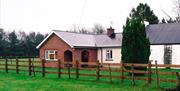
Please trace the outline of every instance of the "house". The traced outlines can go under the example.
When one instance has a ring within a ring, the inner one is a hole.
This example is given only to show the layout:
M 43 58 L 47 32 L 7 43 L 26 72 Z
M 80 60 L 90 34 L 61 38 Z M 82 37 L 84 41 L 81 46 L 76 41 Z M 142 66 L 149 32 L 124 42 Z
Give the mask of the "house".
M 147 36 L 149 37 L 151 45 L 150 48 L 151 46 L 151 51 L 150 60 L 157 60 L 158 64 L 162 64 L 166 63 L 165 60 L 166 60 L 166 56 L 168 56 L 169 56 L 171 62 L 169 63 L 174 64 L 180 64 L 180 23 L 169 23 L 167 24 L 160 24 L 148 25 L 146 28 Z M 165 49 L 167 49 L 168 47 L 168 51 L 169 49 L 168 55 L 167 54 Z
M 66 61 L 75 62 L 76 60 L 84 62 L 91 62 L 99 60 L 99 62 L 104 63 L 120 63 L 121 59 L 121 51 L 122 33 L 114 33 L 114 29 L 111 27 L 107 29 L 107 34 L 96 35 L 92 34 L 84 34 L 68 32 L 53 30 L 37 47 L 40 51 L 40 59 L 44 59 L 47 60 L 46 65 L 51 66 L 56 66 L 57 60 L 58 58 L 62 61 Z M 180 64 L 180 23 L 170 23 L 168 24 L 160 24 L 148 25 L 146 28 L 147 36 L 149 37 L 151 45 L 151 51 L 150 60 L 157 60 L 159 64 L 163 64 L 164 62 L 165 56 L 167 56 L 165 52 L 165 48 L 169 48 L 170 52 L 168 52 L 168 56 L 172 62 L 172 64 Z
M 57 59 L 61 59 L 59 60 L 64 61 L 75 62 L 76 60 L 84 62 L 94 62 L 98 60 L 102 63 L 106 63 L 105 62 L 109 63 L 116 62 L 114 63 L 119 63 L 121 59 L 121 46 L 122 34 L 120 33 L 114 33 L 114 29 L 111 27 L 107 29 L 107 34 L 98 35 L 90 34 L 85 34 L 68 32 L 53 30 L 37 47 L 40 51 L 40 59 L 44 59 L 47 60 L 46 65 L 51 66 L 56 66 L 57 60 Z

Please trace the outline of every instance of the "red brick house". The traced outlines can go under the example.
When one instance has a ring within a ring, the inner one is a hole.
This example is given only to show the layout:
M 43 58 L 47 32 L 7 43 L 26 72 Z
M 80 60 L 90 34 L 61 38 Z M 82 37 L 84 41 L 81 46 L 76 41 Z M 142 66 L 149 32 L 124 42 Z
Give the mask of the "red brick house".
M 76 60 L 84 62 L 91 62 L 99 60 L 101 61 L 99 62 L 108 61 L 112 62 L 113 60 L 112 52 L 113 48 L 118 48 L 118 50 L 120 50 L 121 42 L 120 44 L 121 38 L 120 34 L 115 34 L 113 29 L 110 27 L 111 28 L 107 29 L 107 34 L 96 35 L 92 34 L 84 34 L 68 32 L 63 31 L 53 30 L 37 47 L 40 51 L 40 59 L 45 59 L 46 61 L 46 65 L 49 66 L 56 66 L 57 60 L 57 59 L 61 59 L 59 60 L 64 61 L 75 62 Z M 108 56 L 104 58 L 103 56 Z M 118 55 L 120 53 L 119 51 Z M 121 59 L 117 60 L 120 61 L 120 60 Z M 102 52 L 105 51 L 107 52 Z

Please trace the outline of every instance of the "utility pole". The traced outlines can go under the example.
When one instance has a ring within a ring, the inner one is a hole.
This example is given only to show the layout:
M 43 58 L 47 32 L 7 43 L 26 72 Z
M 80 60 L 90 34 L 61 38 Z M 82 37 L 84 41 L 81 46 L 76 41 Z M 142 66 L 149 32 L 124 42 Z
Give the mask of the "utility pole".
M 0 1 L 0 30 L 1 28 L 1 15 L 2 17 L 1 13 L 2 14 L 1 10 L 2 6 L 1 0 Z

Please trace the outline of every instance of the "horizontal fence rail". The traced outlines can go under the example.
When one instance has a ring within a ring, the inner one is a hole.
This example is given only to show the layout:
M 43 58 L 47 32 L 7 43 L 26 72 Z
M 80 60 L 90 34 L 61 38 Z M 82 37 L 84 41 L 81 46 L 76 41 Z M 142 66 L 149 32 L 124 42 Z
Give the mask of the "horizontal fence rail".
M 124 62 L 118 63 L 99 63 L 99 61 L 91 62 L 81 62 L 77 60 L 72 62 L 66 62 L 59 60 L 55 63 L 58 65 L 52 68 L 56 68 L 56 70 L 47 70 L 48 67 L 46 65 L 47 60 L 46 62 L 44 59 L 40 61 L 34 61 L 31 59 L 30 59 L 27 61 L 17 60 L 19 59 L 8 61 L 10 60 L 6 59 L 4 60 L 0 60 L 0 70 L 4 70 L 7 74 L 8 72 L 9 74 L 10 70 L 14 70 L 17 74 L 21 73 L 21 71 L 26 72 L 28 72 L 29 77 L 30 76 L 34 75 L 35 77 L 35 73 L 41 73 L 43 78 L 44 76 L 45 78 L 46 74 L 57 74 L 57 78 L 61 78 L 62 73 L 63 74 L 67 75 L 70 80 L 73 77 L 70 75 L 76 75 L 74 76 L 78 79 L 82 76 L 91 76 L 96 78 L 96 80 L 99 80 L 101 78 L 108 78 L 110 83 L 112 83 L 112 78 L 117 78 L 121 80 L 122 83 L 124 79 L 127 79 L 132 80 L 133 84 L 135 83 L 135 80 L 140 80 L 147 81 L 148 84 L 152 82 L 152 81 L 156 81 L 157 83 L 157 87 L 159 87 L 160 82 L 166 82 L 177 83 L 178 81 L 178 79 L 162 79 L 158 76 L 161 75 L 172 75 L 176 76 L 177 72 L 161 72 L 158 67 L 179 68 L 180 70 L 180 65 L 168 64 L 157 64 L 157 61 L 155 61 L 155 64 L 151 64 L 151 61 L 148 62 L 148 64 L 144 64 L 126 63 L 122 63 Z M 94 71 L 94 73 L 81 73 L 80 70 L 83 70 Z M 135 69 L 138 67 L 143 67 L 147 69 L 145 70 L 139 70 Z M 112 75 L 112 72 L 115 72 L 120 75 L 113 76 L 115 75 Z M 144 76 L 137 76 L 134 74 L 144 74 Z M 101 72 L 109 72 L 106 74 L 101 74 Z M 62 71 L 66 68 L 66 72 Z M 156 75 L 155 76 L 153 79 L 152 75 Z M 34 68 L 39 68 L 38 70 Z M 26 68 L 28 69 L 23 69 Z

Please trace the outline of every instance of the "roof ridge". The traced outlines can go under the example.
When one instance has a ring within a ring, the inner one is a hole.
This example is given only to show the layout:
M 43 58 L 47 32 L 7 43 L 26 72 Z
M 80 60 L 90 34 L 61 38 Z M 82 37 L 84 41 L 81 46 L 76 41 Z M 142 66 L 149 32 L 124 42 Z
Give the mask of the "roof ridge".
M 94 36 L 103 35 L 108 35 L 104 33 L 102 34 L 95 34 L 83 33 L 76 32 L 70 31 L 66 30 L 68 31 L 58 30 L 51 30 L 53 31 L 57 32 L 55 31 L 60 32 L 72 33 L 77 34 L 90 35 L 96 35 Z M 117 32 L 119 33 L 114 33 L 117 34 L 122 34 L 122 32 Z
M 53 31 L 57 32 L 55 31 L 59 32 L 63 32 L 70 33 L 78 34 L 89 35 L 97 35 L 95 34 L 83 33 L 70 31 L 66 30 L 67 31 L 59 30 L 51 30 Z
M 161 25 L 165 25 L 176 24 L 180 24 L 180 23 L 176 22 L 174 23 L 164 23 L 152 24 L 148 25 L 148 26 Z

